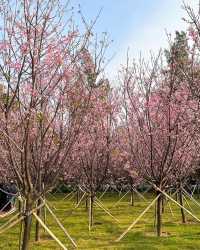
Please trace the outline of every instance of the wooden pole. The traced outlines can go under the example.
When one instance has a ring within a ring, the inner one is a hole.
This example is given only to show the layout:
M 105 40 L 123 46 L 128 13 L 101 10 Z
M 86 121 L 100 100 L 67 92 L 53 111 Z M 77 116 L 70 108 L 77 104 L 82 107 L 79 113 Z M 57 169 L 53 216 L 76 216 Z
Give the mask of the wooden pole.
M 33 214 L 36 219 L 41 225 L 43 228 L 44 226 L 44 228 L 48 233 L 58 244 L 62 249 L 67 250 L 67 249 L 63 244 L 52 232 L 44 223 L 40 218 L 40 216 L 39 218 L 35 212 L 33 212 Z
M 145 201 L 146 201 L 146 198 L 139 192 L 135 189 L 132 190 Z
M 116 239 L 116 242 L 118 242 L 131 230 L 134 226 L 144 215 L 154 204 L 160 196 L 160 193 L 146 208 L 136 219 L 121 235 Z
M 174 218 L 174 214 L 171 207 L 170 202 L 167 202 L 168 205 L 171 213 Z
M 105 208 L 101 202 L 97 199 L 95 199 L 95 203 L 101 208 L 109 215 L 111 216 L 109 217 L 112 217 L 115 221 L 119 222 L 119 220 L 112 215 L 108 210 L 108 209 Z
M 131 191 L 129 190 L 115 203 L 112 207 L 118 206 L 116 205 L 119 204 L 122 199 Z
M 198 207 L 200 207 L 200 203 L 197 202 L 195 198 L 194 200 L 194 197 L 189 194 L 185 189 L 183 189 L 184 193 L 195 203 Z
M 161 190 L 161 189 L 154 185 L 154 188 L 158 190 L 162 193 L 169 199 L 179 206 L 180 207 L 182 208 L 189 214 L 199 222 L 200 222 L 200 219 L 194 215 L 187 209 L 183 206 L 181 205 L 175 200 L 169 196 L 166 192 Z
M 20 212 L 16 214 L 12 217 L 0 227 L 0 231 L 10 223 L 16 218 L 20 216 L 22 214 Z
M 158 192 L 157 194 L 158 200 L 157 198 L 156 209 L 156 223 L 157 235 L 159 238 L 162 234 L 162 200 L 163 198 L 159 191 L 156 192 Z
M 69 238 L 73 245 L 77 248 L 77 245 L 67 231 L 60 221 L 50 208 L 46 202 L 45 201 L 45 206 L 53 217 L 57 223 L 63 231 L 68 238 Z
M 64 200 L 68 198 L 72 193 L 73 195 L 74 190 L 73 190 L 65 196 L 62 200 Z
M 101 195 L 98 199 L 100 200 L 102 197 L 103 199 L 103 197 L 109 188 L 109 186 L 107 186 L 103 193 Z
M 18 219 L 13 222 L 12 221 L 12 220 L 20 215 L 20 213 L 17 214 L 10 219 L 13 219 L 8 221 L 10 222 L 7 222 L 0 227 L 0 234 L 1 234 L 14 226 L 26 217 L 24 215 L 19 217 Z M 30 213 L 31 214 L 35 211 L 37 211 L 37 209 L 42 207 L 43 206 L 45 205 L 43 204 L 41 204 L 40 207 L 32 209 Z M 11 223 L 9 226 L 8 224 L 11 222 Z M 8 226 L 5 228 L 5 227 L 7 224 Z
M 131 197 L 130 202 L 131 206 L 134 206 L 134 194 L 132 186 L 131 189 Z
M 183 200 L 184 198 L 185 202 L 191 211 L 194 212 L 189 203 L 187 200 L 186 196 L 183 194 L 182 193 L 183 196 Z
M 92 195 L 90 193 L 89 198 L 89 212 L 88 210 L 89 214 L 89 230 L 90 232 L 93 225 L 93 204 L 94 200 Z
M 72 214 L 76 208 L 78 208 L 80 204 L 84 197 L 85 197 L 86 193 L 84 193 L 79 201 L 78 205 L 77 203 L 76 205 L 73 209 L 69 211 L 68 216 Z
M 25 216 L 22 216 L 20 217 L 9 225 L 5 228 L 4 227 L 1 231 L 0 229 L 0 234 L 4 233 L 6 231 L 14 226 L 25 218 Z

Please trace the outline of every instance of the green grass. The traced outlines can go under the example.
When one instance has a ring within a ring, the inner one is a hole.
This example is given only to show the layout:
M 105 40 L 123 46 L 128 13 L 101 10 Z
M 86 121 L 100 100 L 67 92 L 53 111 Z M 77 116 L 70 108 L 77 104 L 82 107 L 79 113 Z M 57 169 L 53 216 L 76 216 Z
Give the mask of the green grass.
M 124 238 L 118 243 L 115 242 L 116 239 L 145 208 L 154 197 L 149 195 L 147 196 L 148 201 L 146 202 L 136 197 L 134 207 L 130 206 L 128 195 L 117 207 L 111 207 L 119 198 L 117 194 L 108 194 L 103 197 L 102 201 L 105 206 L 114 216 L 118 218 L 119 224 L 114 220 L 100 208 L 95 206 L 95 223 L 91 232 L 88 231 L 88 218 L 84 203 L 72 213 L 69 212 L 74 208 L 75 200 L 62 201 L 62 195 L 57 195 L 55 200 L 51 197 L 48 199 L 52 207 L 56 207 L 58 209 L 53 210 L 78 245 L 78 249 L 86 250 L 93 249 L 106 249 L 113 250 L 117 249 L 154 250 L 175 250 L 179 249 L 183 250 L 188 249 L 200 249 L 200 223 L 196 222 L 191 216 L 187 216 L 188 221 L 185 225 L 181 223 L 181 218 L 180 209 L 176 207 L 176 205 L 171 204 L 174 215 L 174 218 L 171 213 L 168 204 L 165 208 L 165 212 L 163 216 L 163 228 L 164 236 L 160 238 L 155 237 L 154 216 L 154 211 L 155 207 L 152 207 L 146 214 Z M 0 235 L 0 250 L 18 250 L 18 245 L 19 225 L 18 225 Z M 41 242 L 37 243 L 34 242 L 34 226 L 35 222 L 33 219 L 33 229 L 31 235 L 31 250 L 57 250 L 61 249 L 42 228 L 42 238 Z M 57 225 L 50 214 L 47 213 L 47 225 L 58 238 L 66 245 L 68 249 L 73 249 L 73 247 L 62 231 Z M 191 207 L 195 215 L 200 218 L 200 208 L 191 202 L 190 203 Z M 0 219 L 0 224 L 3 224 L 8 218 L 4 219 Z

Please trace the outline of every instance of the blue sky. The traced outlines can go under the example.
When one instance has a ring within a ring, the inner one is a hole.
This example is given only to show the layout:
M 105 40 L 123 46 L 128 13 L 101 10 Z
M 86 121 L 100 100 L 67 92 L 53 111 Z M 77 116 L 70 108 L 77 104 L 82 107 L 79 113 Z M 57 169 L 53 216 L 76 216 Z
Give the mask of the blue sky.
M 149 51 L 151 50 L 156 53 L 161 47 L 166 47 L 167 45 L 166 31 L 173 34 L 175 30 L 184 30 L 188 26 L 180 19 L 186 16 L 184 10 L 181 8 L 182 0 L 71 0 L 72 3 L 76 8 L 80 3 L 83 14 L 89 20 L 94 19 L 100 9 L 103 8 L 101 15 L 95 27 L 95 32 L 100 33 L 106 31 L 110 34 L 110 36 L 114 41 L 109 49 L 108 56 L 115 55 L 108 67 L 109 74 L 113 76 L 120 65 L 120 64 L 125 62 L 127 48 L 130 47 L 130 55 L 137 58 L 141 52 L 144 57 L 148 59 Z M 185 2 L 196 8 L 198 7 L 198 0 L 185 0 Z

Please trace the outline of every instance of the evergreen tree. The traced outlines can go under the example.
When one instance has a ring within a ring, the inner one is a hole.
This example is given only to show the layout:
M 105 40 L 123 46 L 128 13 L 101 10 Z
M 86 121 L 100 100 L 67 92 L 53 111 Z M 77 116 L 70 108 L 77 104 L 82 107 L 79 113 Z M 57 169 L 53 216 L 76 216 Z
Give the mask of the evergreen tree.
M 177 31 L 176 30 L 174 41 L 170 47 L 170 49 L 169 50 L 165 50 L 165 54 L 167 61 L 167 62 L 169 65 L 173 64 L 177 64 L 180 68 L 180 66 L 182 67 L 186 65 L 188 61 L 189 56 L 188 49 L 189 48 L 188 43 L 186 32 L 182 31 L 181 32 Z

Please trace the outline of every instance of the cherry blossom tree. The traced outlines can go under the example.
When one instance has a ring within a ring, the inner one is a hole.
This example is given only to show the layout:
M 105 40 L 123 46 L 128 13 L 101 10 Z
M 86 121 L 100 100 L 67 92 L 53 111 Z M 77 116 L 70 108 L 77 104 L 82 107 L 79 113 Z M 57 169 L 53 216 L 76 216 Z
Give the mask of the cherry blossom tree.
M 200 13 L 192 8 L 188 5 L 184 3 L 183 6 L 186 12 L 186 18 L 184 18 L 185 22 L 188 24 L 188 28 L 187 33 L 182 31 L 183 39 L 179 39 L 179 45 L 182 44 L 182 46 L 177 46 L 176 53 L 171 53 L 171 63 L 178 73 L 178 77 L 182 79 L 185 83 L 185 86 L 188 90 L 190 97 L 193 101 L 197 103 L 197 107 L 196 109 L 195 116 L 192 121 L 196 128 L 196 132 L 199 138 L 199 103 L 200 99 L 199 90 L 199 76 L 200 78 L 199 69 L 199 50 L 200 52 L 199 41 L 200 36 L 199 27 L 200 27 L 199 18 Z M 196 167 L 197 173 L 199 157 L 198 156 L 193 159 L 193 163 Z M 196 145 L 196 150 L 200 151 L 199 150 L 199 143 L 197 140 Z M 185 179 L 183 175 L 176 171 L 176 173 L 179 173 L 181 177 Z M 192 107 L 187 107 L 190 109 Z M 187 176 L 187 174 L 184 175 Z M 179 35 L 180 37 L 180 32 Z
M 197 156 L 197 151 L 195 146 L 196 136 L 196 131 L 195 126 L 192 122 L 195 117 L 195 111 L 198 110 L 198 104 L 190 99 L 190 94 L 185 83 L 180 81 L 175 72 L 173 67 L 165 71 L 163 66 L 158 58 L 152 60 L 152 67 L 141 61 L 140 65 L 134 64 L 131 66 L 127 65 L 123 70 L 122 79 L 124 85 L 123 92 L 124 101 L 123 112 L 129 139 L 127 144 L 128 148 L 127 152 L 129 155 L 129 168 L 139 176 L 153 185 L 156 191 L 156 186 L 161 190 L 167 190 L 167 188 L 177 182 L 177 175 L 174 175 L 175 169 L 179 169 L 181 173 L 185 174 L 188 170 L 192 171 L 192 159 Z M 156 192 L 159 196 L 157 202 L 157 235 L 161 237 L 162 229 L 161 231 L 162 215 L 161 211 L 162 203 L 162 195 L 158 189 Z M 187 108 L 191 105 L 191 109 Z
M 78 170 L 80 179 L 79 180 L 79 184 L 84 191 L 88 193 L 90 203 L 89 212 L 89 228 L 91 228 L 93 223 L 93 205 L 97 191 L 99 191 L 105 182 L 108 176 L 108 171 L 110 166 L 111 158 L 112 136 L 112 126 L 114 117 L 115 105 L 111 97 L 111 92 L 109 84 L 106 79 L 103 84 L 99 87 L 94 90 L 91 96 L 90 103 L 85 116 L 82 124 L 82 128 L 78 138 L 74 145 L 73 154 L 73 165 Z
M 122 191 L 126 188 L 130 189 L 127 192 L 127 194 L 130 190 L 131 196 L 131 204 L 133 207 L 134 203 L 134 189 L 142 183 L 143 179 L 134 173 L 136 172 L 131 168 L 129 164 L 130 160 L 130 154 L 128 154 L 128 145 L 129 139 L 127 131 L 125 124 L 123 124 L 117 123 L 115 127 L 113 139 L 112 144 L 113 142 L 112 161 L 112 162 L 110 170 L 111 172 L 111 178 L 117 186 L 121 188 Z
M 41 204 L 40 197 L 54 186 L 58 177 L 62 174 L 63 168 L 70 151 L 78 136 L 81 124 L 89 102 L 92 89 L 87 87 L 82 79 L 85 74 L 85 68 L 90 66 L 90 62 L 86 54 L 86 49 L 91 33 L 91 26 L 87 27 L 86 33 L 82 34 L 74 27 L 68 5 L 64 6 L 58 1 L 24 1 L 3 1 L 0 10 L 1 17 L 0 46 L 0 79 L 4 88 L 1 100 L 1 109 L 0 126 L 2 155 L 1 156 L 3 170 L 6 175 L 13 179 L 18 187 L 19 191 L 25 200 L 25 209 L 24 228 L 22 250 L 28 249 L 31 226 L 32 210 L 37 200 Z M 66 15 L 65 8 L 68 12 L 68 20 Z

